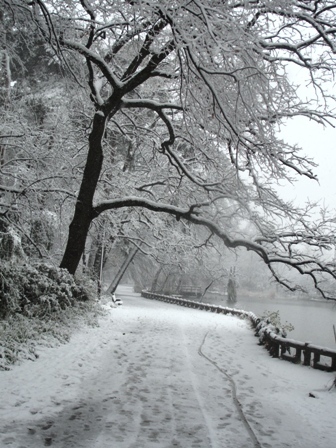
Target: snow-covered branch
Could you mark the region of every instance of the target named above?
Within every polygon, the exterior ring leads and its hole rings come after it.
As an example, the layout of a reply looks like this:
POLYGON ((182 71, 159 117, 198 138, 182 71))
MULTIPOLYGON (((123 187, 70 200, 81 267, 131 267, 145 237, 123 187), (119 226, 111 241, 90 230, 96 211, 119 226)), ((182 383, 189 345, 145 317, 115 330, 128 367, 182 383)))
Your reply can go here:
POLYGON ((101 57, 95 52, 91 50, 84 45, 78 42, 68 40, 64 40, 60 43, 66 47, 77 51, 84 56, 94 63, 101 71, 113 88, 120 89, 123 85, 113 71, 105 61, 102 57, 101 57))
MULTIPOLYGON (((113 200, 102 201, 94 207, 92 212, 94 218, 105 211, 127 207, 133 208, 141 207, 157 213, 162 213, 172 215, 178 220, 182 219, 197 225, 204 226, 214 235, 220 238, 226 247, 233 249, 242 248, 252 251, 259 255, 262 259, 269 267, 272 274, 276 280, 284 286, 292 290, 296 289, 287 281, 280 278, 273 266, 280 265, 285 265, 294 269, 302 275, 306 275, 313 279, 316 289, 320 291, 323 297, 336 301, 335 295, 328 294, 320 285, 319 275, 324 274, 328 275, 331 279, 336 279, 336 270, 324 262, 303 254, 292 255, 289 249, 287 254, 268 249, 263 243, 271 242, 265 238, 260 238, 248 239, 231 237, 228 232, 223 229, 221 224, 207 218, 202 212, 202 208, 200 204, 196 204, 187 208, 183 208, 163 203, 156 202, 146 199, 131 196, 113 200)), ((295 244, 298 244, 297 238, 299 237, 299 233, 286 233, 273 239, 272 243, 279 241, 280 243, 279 247, 286 250, 281 241, 283 237, 289 246, 288 239, 293 236, 295 244)), ((304 235, 302 235, 301 243, 305 242, 309 244, 316 245, 316 240, 311 241, 304 235)))

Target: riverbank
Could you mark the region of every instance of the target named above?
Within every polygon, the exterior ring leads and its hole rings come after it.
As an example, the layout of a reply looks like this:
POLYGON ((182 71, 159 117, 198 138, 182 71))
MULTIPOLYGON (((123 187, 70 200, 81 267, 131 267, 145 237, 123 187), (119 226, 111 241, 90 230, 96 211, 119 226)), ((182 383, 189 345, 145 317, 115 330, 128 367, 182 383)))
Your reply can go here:
POLYGON ((0 373, 2 396, 0 407, 0 446, 35 448, 51 445, 58 448, 169 448, 175 447, 186 448, 239 448, 257 446, 268 448, 296 447, 315 448, 332 448, 335 440, 334 417, 335 391, 327 391, 334 379, 334 375, 270 358, 267 352, 258 345, 248 322, 234 317, 213 314, 144 299, 127 288, 122 288, 116 293, 124 302, 119 308, 108 308, 108 314, 100 319, 100 327, 84 328, 75 335, 68 344, 52 349, 42 348, 37 362, 26 362, 10 371, 0 373))

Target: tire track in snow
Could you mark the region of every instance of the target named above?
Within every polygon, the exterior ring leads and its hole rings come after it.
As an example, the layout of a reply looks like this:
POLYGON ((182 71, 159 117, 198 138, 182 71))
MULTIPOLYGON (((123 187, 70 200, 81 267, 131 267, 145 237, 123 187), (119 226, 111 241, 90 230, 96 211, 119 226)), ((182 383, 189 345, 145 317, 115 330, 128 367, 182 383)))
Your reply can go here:
POLYGON ((205 407, 203 401, 199 392, 199 388, 196 383, 196 379, 194 371, 190 358, 190 355, 187 348, 188 344, 187 344, 185 331, 182 328, 181 332, 183 340, 183 346, 186 357, 185 359, 188 366, 189 374, 191 380, 191 384, 194 391, 195 397, 197 401, 199 409, 201 413, 207 429, 207 436, 211 447, 212 446, 219 446, 212 426, 211 419, 206 412, 205 407))
POLYGON ((262 448, 262 446, 257 438, 246 417, 242 409, 242 406, 237 396, 237 389, 236 384, 232 377, 214 361, 203 353, 202 349, 205 343, 207 337, 209 333, 209 330, 204 336, 203 340, 198 350, 198 354, 205 359, 215 366, 219 371, 227 377, 230 383, 232 392, 232 396, 233 402, 248 433, 250 437, 253 442, 255 448, 262 448))

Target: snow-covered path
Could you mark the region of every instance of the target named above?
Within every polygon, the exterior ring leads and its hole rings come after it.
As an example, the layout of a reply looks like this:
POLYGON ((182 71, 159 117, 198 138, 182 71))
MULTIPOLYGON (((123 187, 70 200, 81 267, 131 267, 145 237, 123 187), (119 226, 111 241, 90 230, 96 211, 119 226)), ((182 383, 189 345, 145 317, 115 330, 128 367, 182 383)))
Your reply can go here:
POLYGON ((125 301, 123 306, 112 310, 102 321, 100 328, 87 328, 75 335, 68 345, 43 350, 37 363, 27 362, 11 371, 0 373, 1 396, 0 411, 0 447, 31 448, 50 446, 61 448, 193 448, 236 448, 260 446, 274 448, 280 447, 331 448, 335 446, 336 433, 334 419, 336 394, 325 389, 332 381, 333 375, 273 359, 259 346, 247 322, 229 316, 217 315, 141 298, 125 287, 117 294, 125 301), (240 408, 235 405, 234 397, 235 387, 240 408), (317 398, 309 398, 309 392, 313 392, 317 398))

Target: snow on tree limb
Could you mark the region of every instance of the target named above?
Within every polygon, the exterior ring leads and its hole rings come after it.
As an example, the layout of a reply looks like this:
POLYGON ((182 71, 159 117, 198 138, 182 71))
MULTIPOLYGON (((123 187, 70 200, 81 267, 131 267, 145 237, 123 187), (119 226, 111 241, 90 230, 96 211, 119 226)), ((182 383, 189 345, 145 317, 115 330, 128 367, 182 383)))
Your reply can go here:
MULTIPOLYGON (((92 211, 94 218, 105 211, 127 207, 141 207, 159 213, 174 215, 177 220, 184 219, 194 224, 203 226, 209 229, 211 233, 219 237, 228 248, 244 248, 252 251, 259 255, 267 265, 276 281, 294 292, 298 288, 289 284, 290 283, 280 278, 273 265, 282 264, 288 266, 297 270, 300 274, 309 276, 313 281, 316 289, 321 293, 323 297, 332 300, 336 300, 336 296, 331 294, 326 293, 320 285, 319 274, 326 274, 336 280, 336 271, 334 266, 301 254, 295 255, 289 251, 281 254, 278 249, 272 253, 264 243, 274 243, 282 238, 295 239, 287 244, 306 244, 314 246, 323 247, 334 243, 334 236, 329 237, 329 241, 324 235, 320 239, 320 243, 318 236, 312 237, 302 233, 288 233, 274 237, 272 241, 257 237, 253 240, 230 237, 228 233, 222 229, 221 225, 205 217, 202 213, 201 206, 196 204, 187 208, 182 208, 167 204, 155 202, 150 200, 136 197, 126 197, 119 199, 102 201, 94 207, 92 211)), ((284 246, 280 242, 280 248, 284 246)))
POLYGON ((309 220, 308 212, 297 210, 278 197, 273 188, 274 183, 302 175, 315 180, 314 162, 301 155, 298 148, 287 143, 279 137, 279 131, 286 120, 300 116, 324 125, 332 125, 336 118, 334 105, 336 97, 328 88, 336 71, 335 55, 336 43, 336 4, 330 0, 314 2, 295 0, 253 1, 189 0, 174 2, 167 0, 98 2, 87 0, 68 0, 66 9, 60 0, 38 1, 23 5, 31 10, 37 27, 45 40, 64 65, 69 67, 91 95, 91 118, 87 116, 83 133, 87 139, 87 161, 79 171, 83 173, 73 220, 69 229, 69 238, 62 265, 74 273, 78 266, 92 220, 105 210, 126 207, 144 207, 153 211, 172 214, 178 219, 204 225, 229 247, 244 247, 257 253, 270 268, 279 282, 288 285, 275 271, 277 263, 293 266, 296 270, 310 276, 321 291, 317 273, 324 272, 334 279, 333 267, 322 262, 324 256, 302 254, 302 247, 324 251, 333 244, 331 226, 316 227, 309 220), (288 66, 301 66, 313 93, 310 98, 301 99, 297 87, 288 75, 288 66), (255 239, 241 238, 235 226, 238 221, 248 220, 257 232, 255 239), (128 197, 124 200, 105 201, 106 197, 123 197, 126 188, 128 197))
POLYGON ((102 58, 96 53, 85 46, 77 42, 65 40, 63 40, 62 45, 77 51, 98 66, 106 78, 111 84, 113 88, 121 88, 123 84, 122 83, 110 68, 105 62, 103 58, 102 58))

